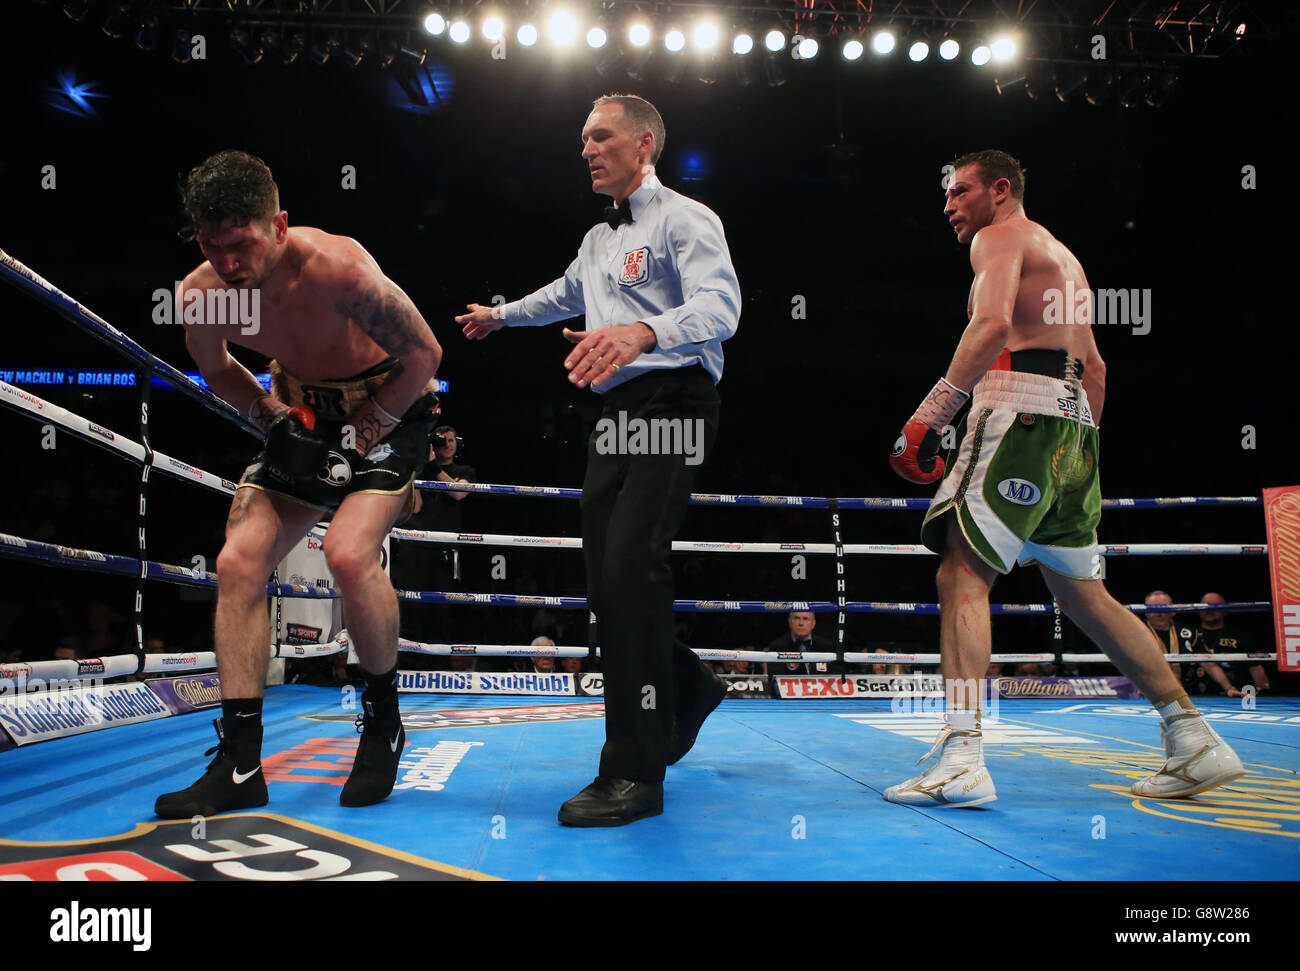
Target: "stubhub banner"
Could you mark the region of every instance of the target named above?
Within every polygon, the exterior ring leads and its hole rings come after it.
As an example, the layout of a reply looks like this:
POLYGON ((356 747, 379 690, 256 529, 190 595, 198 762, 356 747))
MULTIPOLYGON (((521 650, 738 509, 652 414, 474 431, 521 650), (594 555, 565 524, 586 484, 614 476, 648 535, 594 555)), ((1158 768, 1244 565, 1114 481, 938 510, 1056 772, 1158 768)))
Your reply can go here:
POLYGON ((575 694, 574 677, 566 673, 503 673, 424 671, 398 671, 398 690, 404 692, 431 693, 508 694, 571 696, 575 694))
POLYGON ((24 745, 53 738, 74 735, 110 727, 164 718, 170 715, 170 710, 150 689, 147 683, 118 684, 118 685, 35 691, 26 694, 0 696, 0 724, 17 745, 24 745))

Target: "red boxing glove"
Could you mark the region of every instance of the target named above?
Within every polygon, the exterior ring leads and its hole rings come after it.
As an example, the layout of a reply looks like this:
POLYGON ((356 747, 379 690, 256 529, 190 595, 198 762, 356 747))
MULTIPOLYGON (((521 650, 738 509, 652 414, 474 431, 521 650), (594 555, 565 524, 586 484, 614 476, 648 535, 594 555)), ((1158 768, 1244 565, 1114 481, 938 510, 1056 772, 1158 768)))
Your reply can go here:
POLYGON ((304 405, 300 405, 289 408, 288 414, 294 417, 309 431, 314 431, 316 422, 316 416, 314 411, 310 408, 304 405))
POLYGON ((944 460, 938 456, 942 433, 969 400, 970 395, 941 378, 905 425, 891 452, 890 464, 894 471, 906 480, 919 484, 931 484, 942 477, 945 469, 944 460))
POLYGON ((895 444, 889 461, 892 469, 904 479, 917 484, 931 484, 943 476, 945 465, 943 458, 937 455, 941 439, 939 434, 923 423, 913 418, 907 422, 895 444))

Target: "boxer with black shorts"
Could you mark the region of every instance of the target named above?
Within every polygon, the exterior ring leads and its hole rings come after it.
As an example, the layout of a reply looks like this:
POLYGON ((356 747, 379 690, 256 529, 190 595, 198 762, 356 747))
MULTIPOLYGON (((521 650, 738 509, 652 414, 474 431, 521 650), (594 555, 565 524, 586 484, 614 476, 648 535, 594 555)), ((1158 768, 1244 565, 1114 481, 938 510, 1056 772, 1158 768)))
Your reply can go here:
POLYGON ((350 636, 365 675, 358 754, 339 800, 348 807, 378 803, 392 791, 404 743, 396 687, 398 605, 378 552, 393 523, 411 512, 414 475, 424 462, 437 405, 431 384, 442 354, 438 342, 411 301, 355 240, 306 227, 289 228, 271 172, 259 158, 231 150, 211 157, 189 173, 182 190, 184 209, 205 261, 185 278, 177 295, 188 349, 212 390, 267 430, 266 444, 242 477, 227 520, 226 539, 217 561, 218 585, 214 635, 223 702, 215 757, 203 777, 185 790, 159 796, 154 811, 163 818, 185 818, 265 805, 269 798, 260 765, 262 697, 268 658, 267 580, 275 566, 327 510, 334 511, 323 549, 342 598, 350 636), (198 312, 223 293, 253 298, 254 326, 223 326, 198 312), (265 393, 251 373, 228 353, 228 340, 273 358, 273 394, 265 393))

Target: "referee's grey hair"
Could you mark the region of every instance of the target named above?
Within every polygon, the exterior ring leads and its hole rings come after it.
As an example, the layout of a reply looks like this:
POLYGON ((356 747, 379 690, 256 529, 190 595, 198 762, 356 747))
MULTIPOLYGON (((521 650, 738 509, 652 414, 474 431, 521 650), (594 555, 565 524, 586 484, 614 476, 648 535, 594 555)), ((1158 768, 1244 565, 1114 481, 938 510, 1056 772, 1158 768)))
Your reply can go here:
POLYGON ((647 130, 652 133, 654 140, 654 149, 650 162, 656 164, 661 154, 666 138, 664 122, 659 112, 650 102, 636 95, 613 94, 600 96, 593 103, 593 107, 597 108, 607 104, 618 104, 622 106, 629 127, 636 136, 647 130))

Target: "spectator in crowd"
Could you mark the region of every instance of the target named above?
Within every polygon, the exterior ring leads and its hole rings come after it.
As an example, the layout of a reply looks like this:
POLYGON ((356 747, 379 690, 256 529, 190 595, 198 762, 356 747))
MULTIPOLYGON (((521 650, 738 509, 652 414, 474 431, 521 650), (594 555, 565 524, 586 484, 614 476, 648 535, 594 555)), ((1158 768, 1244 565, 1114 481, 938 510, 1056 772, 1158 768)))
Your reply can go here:
MULTIPOLYGON (((399 544, 394 556, 393 572, 398 588, 434 591, 455 591, 461 577, 458 551, 453 547, 441 547, 431 543, 407 541, 399 544)), ((464 531, 462 502, 470 492, 431 490, 427 493, 417 488, 413 514, 404 526, 409 529, 459 533, 464 531)), ((457 462, 463 442, 451 426, 441 425, 434 429, 429 448, 428 463, 416 478, 444 482, 473 483, 478 474, 473 467, 457 462)), ((401 634, 409 639, 430 643, 454 641, 446 633, 450 613, 445 605, 407 604, 401 612, 401 634)))
MULTIPOLYGON (((723 668, 722 673, 730 675, 748 675, 752 673, 752 665, 750 661, 744 660, 726 660, 722 662, 723 668)), ((751 646, 745 650, 752 650, 751 646)))
MULTIPOLYGON (((1196 653, 1200 652, 1199 633, 1187 626, 1178 627, 1175 623, 1176 615, 1172 612, 1147 612, 1142 615, 1145 623, 1159 642, 1165 654, 1196 653)), ((1159 589, 1149 593, 1143 600, 1146 605, 1171 605, 1173 601, 1169 594, 1159 589)), ((1174 674, 1180 681, 1185 683, 1188 679, 1195 680, 1195 668, 1184 670, 1182 664, 1170 662, 1174 674)))
POLYGON ((105 657, 132 649, 134 645, 127 645, 124 639, 125 621, 122 615, 97 598, 88 603, 85 616, 86 622, 85 635, 79 648, 82 657, 105 657))
MULTIPOLYGON (((551 656, 539 656, 528 659, 530 667, 526 669, 538 673, 553 673, 555 669, 555 658, 551 656)), ((530 646, 535 647, 555 647, 555 643, 551 638, 544 636, 538 636, 531 641, 530 646)))
POLYGON ((54 649, 53 656, 55 660, 77 660, 81 655, 81 643, 79 638, 74 635, 68 635, 59 639, 54 649))
MULTIPOLYGON (((164 637, 157 635, 151 635, 145 639, 145 655, 157 655, 168 653, 164 637)), ((147 673, 142 670, 131 678, 137 681, 142 681, 160 678, 168 676, 166 672, 153 672, 147 673)))
POLYGON ((1021 663, 1016 668, 1014 672, 1014 676, 1019 677, 1042 677, 1051 675, 1051 669, 1049 665, 1042 665, 1034 663, 1021 663))
POLYGON ((567 673, 576 676, 580 675, 582 672, 583 659, 578 657, 566 657, 561 659, 561 669, 563 673, 567 673))
MULTIPOLYGON (((1249 653, 1256 650, 1253 638, 1248 632, 1226 621, 1227 614, 1223 611, 1208 610, 1201 612, 1199 633, 1201 651, 1207 653, 1249 653)), ((1201 682, 1208 681, 1230 697, 1240 697, 1244 694, 1236 686, 1243 666, 1242 662, 1206 662, 1200 665, 1201 682)), ((1248 669, 1256 691, 1261 693, 1271 691, 1267 673, 1261 664, 1251 664, 1248 669)), ((1219 593, 1211 592, 1203 595, 1200 602, 1218 605, 1227 602, 1219 593)))
POLYGON ((999 662, 990 662, 985 673, 985 677, 991 679, 1001 678, 1004 666, 999 662))
MULTIPOLYGON (((829 641, 813 634, 816 624, 815 615, 809 611, 793 611, 787 617, 788 631, 775 639, 765 647, 765 651, 773 653, 784 652, 829 652, 833 650, 829 641)), ((813 674, 814 667, 821 672, 827 669, 826 663, 792 662, 778 662, 767 663, 768 672, 774 674, 813 674)))

